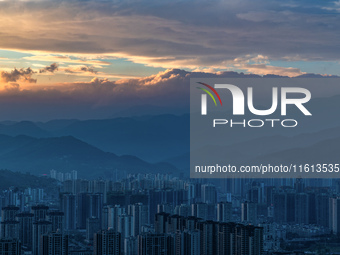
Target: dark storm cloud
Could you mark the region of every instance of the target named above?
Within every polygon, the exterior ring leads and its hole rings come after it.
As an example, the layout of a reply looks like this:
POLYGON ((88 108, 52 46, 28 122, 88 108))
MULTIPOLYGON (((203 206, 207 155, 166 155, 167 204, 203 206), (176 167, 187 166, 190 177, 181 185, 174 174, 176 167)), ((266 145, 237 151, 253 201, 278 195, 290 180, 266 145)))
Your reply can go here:
POLYGON ((15 69, 9 72, 5 71, 1 71, 0 74, 1 80, 6 83, 13 82, 22 81, 32 83, 36 83, 37 80, 31 77, 35 72, 29 67, 25 69, 24 68, 18 69, 15 68, 15 69))
POLYGON ((50 66, 46 66, 46 67, 39 70, 39 73, 44 73, 48 72, 53 73, 58 70, 58 66, 60 66, 56 63, 52 63, 50 66))

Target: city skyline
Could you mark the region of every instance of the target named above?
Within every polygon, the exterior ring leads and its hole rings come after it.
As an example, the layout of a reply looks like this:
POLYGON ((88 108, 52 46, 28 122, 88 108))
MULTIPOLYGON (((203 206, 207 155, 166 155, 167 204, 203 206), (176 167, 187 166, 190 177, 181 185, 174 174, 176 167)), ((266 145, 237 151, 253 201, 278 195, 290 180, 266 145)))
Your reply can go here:
POLYGON ((276 179, 258 180, 244 179, 212 180, 180 178, 170 174, 130 174, 118 180, 106 179, 87 179, 79 178, 77 171, 65 175, 66 179, 62 179, 54 169, 50 175, 51 185, 45 188, 34 189, 11 188, 0 191, 1 220, 0 241, 0 250, 4 252, 11 250, 15 254, 34 254, 41 255, 54 254, 95 255, 112 254, 148 255, 165 254, 173 255, 226 254, 296 254, 298 249, 301 255, 304 251, 316 252, 331 250, 335 252, 340 225, 338 210, 340 204, 339 193, 340 189, 339 180, 297 179, 276 179), (56 199, 55 188, 60 192, 56 199))
POLYGON ((178 0, 172 1, 108 0, 0 0, 0 255, 265 255, 340 254, 340 197, 339 160, 340 128, 339 110, 340 92, 340 0, 269 0, 178 0))

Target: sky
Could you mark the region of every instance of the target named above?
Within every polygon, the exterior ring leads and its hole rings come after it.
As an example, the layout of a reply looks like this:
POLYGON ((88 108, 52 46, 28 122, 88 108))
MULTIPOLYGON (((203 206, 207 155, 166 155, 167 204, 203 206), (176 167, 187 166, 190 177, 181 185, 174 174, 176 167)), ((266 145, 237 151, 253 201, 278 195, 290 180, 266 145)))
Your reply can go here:
POLYGON ((0 120, 46 120, 58 118, 104 118, 116 115, 132 107, 147 105, 175 109, 188 107, 188 78, 208 74, 215 77, 224 76, 229 72, 263 75, 272 74, 292 77, 312 73, 324 75, 340 75, 340 1, 279 1, 271 0, 187 1, 90 1, 46 1, 0 1, 0 120))

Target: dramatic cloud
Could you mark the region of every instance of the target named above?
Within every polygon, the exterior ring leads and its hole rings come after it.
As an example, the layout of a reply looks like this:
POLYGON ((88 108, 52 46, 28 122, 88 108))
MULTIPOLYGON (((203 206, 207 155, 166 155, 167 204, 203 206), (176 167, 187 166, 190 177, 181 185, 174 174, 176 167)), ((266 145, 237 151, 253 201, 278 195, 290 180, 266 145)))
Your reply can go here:
MULTIPOLYGON (((96 66, 91 60, 82 60, 57 56, 52 54, 77 54, 82 57, 96 55, 104 60, 108 58, 123 58, 130 61, 154 67, 202 69, 206 68, 225 69, 234 59, 251 54, 267 56, 271 60, 284 60, 298 56, 307 60, 336 61, 340 60, 340 32, 340 16, 333 11, 339 8, 339 2, 319 1, 290 1, 288 5, 278 1, 269 1, 260 0, 255 2, 250 0, 232 1, 202 1, 182 1, 178 2, 168 1, 146 3, 139 1, 118 2, 106 1, 47 1, 38 3, 32 2, 0 2, 0 48, 36 52, 34 56, 27 57, 28 60, 62 62, 60 61, 96 66), (51 55, 46 57, 42 53, 51 55)), ((278 69, 266 65, 266 67, 256 66, 251 70, 274 71, 280 73, 278 69)), ((292 76, 298 70, 286 70, 292 76)))
MULTIPOLYGON (((295 0, 284 3, 278 0, 268 1, 261 0, 173 1, 94 1, 58 1, 0 1, 0 48, 5 53, 0 58, 1 65, 0 80, 3 84, 0 93, 0 119, 15 119, 94 118, 109 117, 123 109, 136 106, 151 105, 158 107, 188 109, 190 78, 217 77, 256 77, 262 76, 315 77, 306 73, 300 62, 316 61, 321 63, 339 62, 340 56, 340 14, 340 2, 295 0), (27 65, 34 68, 19 69, 27 65), (31 85, 27 83, 35 83, 37 78, 39 83, 31 85)), ((325 70, 317 69, 318 73, 325 70)))
POLYGON ((44 73, 48 72, 53 73, 58 70, 58 66, 60 66, 56 63, 52 63, 50 66, 46 66, 46 67, 39 70, 39 73, 44 73))
POLYGON ((35 73, 30 67, 25 69, 24 68, 20 69, 15 69, 9 72, 5 71, 1 71, 0 74, 1 81, 6 83, 13 82, 22 81, 30 83, 36 83, 37 80, 32 78, 32 75, 35 73))
MULTIPOLYGON (((189 86, 191 78, 234 78, 251 77, 256 78, 261 76, 253 74, 238 73, 233 71, 212 73, 202 72, 190 72, 178 69, 170 69, 147 77, 132 79, 123 79, 116 81, 112 81, 106 78, 102 78, 96 77, 86 82, 78 82, 60 83, 46 86, 38 85, 31 86, 25 85, 20 86, 16 83, 12 82, 8 83, 4 89, 0 91, 0 119, 22 119, 45 120, 63 118, 75 118, 79 119, 98 118, 106 118, 119 115, 121 111, 135 107, 141 112, 144 106, 151 106, 157 109, 164 109, 164 113, 174 112, 179 113, 189 112, 189 86)), ((310 74, 306 74, 301 77, 323 77, 310 74)), ((331 96, 335 93, 340 93, 340 87, 333 90, 331 96)), ((264 77, 275 77, 272 74, 264 77)), ((255 57, 260 60, 263 57, 255 57)), ((151 114, 146 111, 145 114, 151 114)))

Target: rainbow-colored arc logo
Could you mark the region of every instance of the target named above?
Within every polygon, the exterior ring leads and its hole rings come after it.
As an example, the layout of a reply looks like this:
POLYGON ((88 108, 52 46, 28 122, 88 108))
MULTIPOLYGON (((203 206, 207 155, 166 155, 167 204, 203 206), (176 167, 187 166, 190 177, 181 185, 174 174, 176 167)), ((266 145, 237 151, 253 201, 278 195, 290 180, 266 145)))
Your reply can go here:
MULTIPOLYGON (((216 90, 211 86, 207 84, 200 82, 196 82, 210 89, 217 97, 222 107, 222 102, 220 97, 216 90)), ((217 103, 214 96, 213 95, 209 90, 199 87, 197 87, 197 88, 202 90, 206 92, 213 100, 215 104, 216 107, 217 105, 217 103)))

